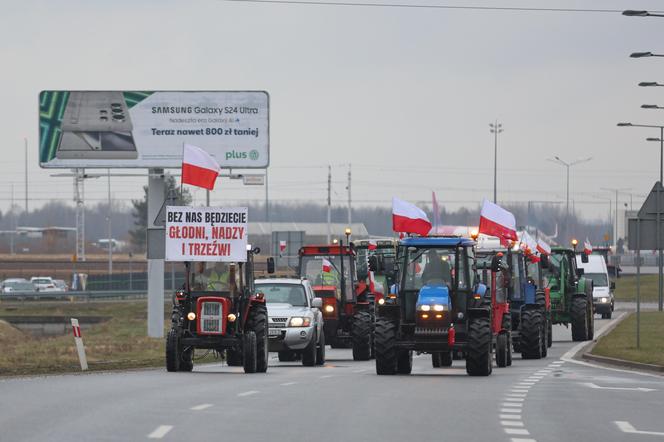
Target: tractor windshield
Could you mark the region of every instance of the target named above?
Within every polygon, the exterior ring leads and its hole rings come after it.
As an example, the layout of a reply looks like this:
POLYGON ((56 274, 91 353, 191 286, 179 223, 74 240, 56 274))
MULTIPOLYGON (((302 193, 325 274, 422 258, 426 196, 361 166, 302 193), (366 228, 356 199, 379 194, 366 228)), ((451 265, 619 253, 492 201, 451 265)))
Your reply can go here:
POLYGON ((407 290, 417 290, 426 285, 447 285, 452 289, 457 287, 461 289, 466 289, 469 280, 468 271, 463 260, 457 260, 457 248, 439 248, 409 247, 406 252, 404 273, 403 278, 404 288, 407 290))
POLYGON ((379 247, 373 251, 365 247, 359 248, 356 249, 357 257, 357 268, 358 274, 364 274, 368 273, 368 260, 369 256, 379 256, 382 264, 379 268, 379 270, 374 272, 374 281, 386 290, 393 281, 393 272, 396 261, 396 251, 394 247, 379 247))
POLYGON ((228 292, 232 295, 238 294, 240 278, 235 263, 219 262, 193 262, 190 274, 190 284, 191 290, 198 291, 223 292, 228 292))
MULTIPOLYGON (((306 255, 301 257, 300 266, 300 276, 308 279, 313 286, 334 286, 341 289, 341 256, 337 255, 306 255)), ((343 257, 343 271, 346 285, 345 289, 347 300, 351 300, 353 296, 352 284, 353 282, 350 277, 351 263, 349 256, 347 255, 343 257)), ((339 297, 341 293, 337 290, 339 297)))

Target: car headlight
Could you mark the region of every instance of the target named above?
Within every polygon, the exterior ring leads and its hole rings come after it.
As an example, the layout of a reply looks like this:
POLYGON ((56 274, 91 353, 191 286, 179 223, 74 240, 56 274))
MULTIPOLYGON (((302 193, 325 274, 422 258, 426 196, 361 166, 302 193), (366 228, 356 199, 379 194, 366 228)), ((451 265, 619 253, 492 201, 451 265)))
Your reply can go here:
POLYGON ((600 300, 601 303, 606 303, 608 302, 608 298, 604 297, 603 296, 600 300))
POLYGON ((310 326, 311 322, 311 318, 305 317, 291 317, 288 326, 291 327, 306 327, 310 326))

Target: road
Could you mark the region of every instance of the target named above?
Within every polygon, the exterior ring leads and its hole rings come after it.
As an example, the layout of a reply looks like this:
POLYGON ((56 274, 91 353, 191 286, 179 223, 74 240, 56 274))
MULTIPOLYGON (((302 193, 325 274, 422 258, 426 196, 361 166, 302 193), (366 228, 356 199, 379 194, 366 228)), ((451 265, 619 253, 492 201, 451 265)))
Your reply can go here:
MULTIPOLYGON (((664 420, 661 415, 661 406, 664 402, 664 377, 603 368, 569 360, 570 350, 579 343, 572 343, 569 329, 557 325, 554 329, 554 343, 547 358, 542 360, 516 360, 511 368, 494 368, 493 374, 485 378, 471 378, 466 375, 463 361, 455 361, 452 368, 432 369, 429 355, 416 356, 412 376, 376 376, 373 361, 353 362, 349 350, 328 350, 326 366, 306 368, 294 363, 281 363, 273 357, 267 374, 245 375, 240 368, 217 365, 197 366, 193 373, 167 373, 164 369, 0 380, 0 441, 134 441, 156 439, 167 440, 316 441, 488 441, 641 441, 664 440, 664 420)), ((606 326, 610 321, 596 320, 596 330, 606 326)))

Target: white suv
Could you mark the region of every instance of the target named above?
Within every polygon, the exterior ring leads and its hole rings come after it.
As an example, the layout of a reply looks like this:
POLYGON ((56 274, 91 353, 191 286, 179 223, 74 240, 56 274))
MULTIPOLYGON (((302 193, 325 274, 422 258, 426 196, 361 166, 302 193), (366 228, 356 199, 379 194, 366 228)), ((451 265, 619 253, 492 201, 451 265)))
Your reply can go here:
POLYGON ((306 279, 286 278, 271 278, 255 280, 256 291, 263 293, 267 303, 269 331, 269 351, 278 352, 280 361, 292 361, 300 357, 304 366, 324 365, 325 360, 325 338, 323 330, 323 320, 321 310, 322 302, 321 298, 316 298, 310 284, 306 279))

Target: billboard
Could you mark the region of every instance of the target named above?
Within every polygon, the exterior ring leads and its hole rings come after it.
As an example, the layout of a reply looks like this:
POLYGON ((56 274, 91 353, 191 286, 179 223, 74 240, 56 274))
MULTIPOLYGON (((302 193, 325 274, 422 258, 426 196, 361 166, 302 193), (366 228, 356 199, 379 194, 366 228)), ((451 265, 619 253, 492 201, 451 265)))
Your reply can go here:
POLYGON ((181 168, 183 144, 188 143, 202 148, 215 158, 222 168, 266 168, 269 164, 269 95, 264 91, 41 91, 39 98, 40 167, 48 168, 181 168))
POLYGON ((225 208, 221 207, 204 207, 166 206, 165 244, 165 261, 214 261, 245 262, 247 257, 248 218, 248 209, 244 207, 225 208))

